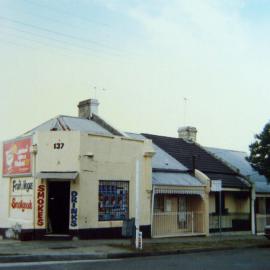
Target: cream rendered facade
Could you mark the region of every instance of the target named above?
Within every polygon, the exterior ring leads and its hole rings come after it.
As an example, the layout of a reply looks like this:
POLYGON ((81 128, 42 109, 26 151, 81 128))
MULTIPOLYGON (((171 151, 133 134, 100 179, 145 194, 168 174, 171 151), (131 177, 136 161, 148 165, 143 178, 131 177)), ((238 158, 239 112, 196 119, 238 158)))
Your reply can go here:
POLYGON ((75 179, 61 179, 70 183, 69 220, 69 233, 80 238, 89 238, 106 236, 111 237, 116 237, 121 235, 122 220, 99 221, 99 181, 119 181, 128 182, 129 195, 128 206, 128 218, 135 217, 135 168, 136 160, 139 160, 140 166, 139 176, 141 185, 140 186, 140 223, 144 236, 150 236, 151 210, 152 170, 151 161, 154 151, 150 140, 137 140, 119 136, 99 135, 77 131, 37 131, 32 137, 32 142, 37 148, 32 154, 32 177, 1 177, 0 202, 1 206, 0 217, 1 234, 5 234, 7 229, 18 223, 21 227, 21 234, 23 239, 35 239, 40 238, 49 231, 48 208, 48 186, 50 182, 56 182, 60 179, 42 179, 38 175, 50 174, 79 173, 75 179), (13 196, 26 200, 30 203, 28 208, 13 209, 11 205, 13 196), (20 194, 15 194, 13 186, 16 181, 32 183, 32 189, 20 191, 20 194), (54 148, 55 143, 61 143, 61 148, 54 148), (76 195, 76 199, 72 200, 74 194, 76 195), (42 198, 45 198, 42 206, 42 198))
MULTIPOLYGON (((251 208, 250 191, 246 190, 246 191, 227 189, 223 189, 222 192, 223 200, 224 204, 221 210, 221 226, 223 231, 251 231, 251 208)), ((210 192, 209 197, 209 227, 210 231, 214 232, 219 230, 219 210, 215 200, 219 201, 219 194, 215 194, 214 192, 210 192)))

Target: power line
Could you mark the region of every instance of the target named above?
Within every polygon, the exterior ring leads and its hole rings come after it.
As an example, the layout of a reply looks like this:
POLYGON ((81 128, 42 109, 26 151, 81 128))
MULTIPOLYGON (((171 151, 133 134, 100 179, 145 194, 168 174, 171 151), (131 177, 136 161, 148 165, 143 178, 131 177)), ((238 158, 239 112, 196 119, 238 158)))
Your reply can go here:
MULTIPOLYGON (((79 46, 76 44, 71 43, 73 42, 63 41, 63 40, 51 37, 45 36, 41 34, 26 30, 16 28, 16 27, 9 26, 5 26, 5 28, 8 28, 15 31, 19 33, 23 33, 34 36, 39 37, 43 39, 49 40, 55 42, 63 44, 68 44, 68 45, 78 49, 81 49, 93 52, 99 52, 100 49, 96 49, 91 47, 85 46, 79 46)), ((116 54, 116 56, 119 56, 119 54, 116 54)), ((111 52, 110 53, 111 55, 111 52)))
POLYGON ((35 29, 45 32, 71 39, 78 41, 79 40, 84 43, 91 43, 92 45, 101 47, 118 52, 122 52, 117 49, 114 48, 89 39, 82 38, 68 34, 42 27, 33 25, 28 23, 25 23, 21 21, 16 20, 2 16, 0 16, 0 19, 8 21, 12 23, 18 24, 21 25, 35 29))
POLYGON ((30 4, 42 7, 43 8, 50 10, 54 12, 59 13, 62 15, 70 17, 71 16, 75 17, 81 20, 85 21, 89 23, 94 24, 105 27, 109 27, 109 25, 104 23, 98 22, 94 20, 92 20, 88 18, 77 15, 73 12, 61 9, 62 10, 53 8, 50 6, 46 5, 45 6, 43 2, 42 4, 39 2, 34 2, 30 0, 24 0, 24 1, 29 3, 30 4))
MULTIPOLYGON (((29 46, 29 42, 38 44, 44 47, 47 47, 51 49, 56 50, 60 53, 66 56, 71 56, 61 51, 64 50, 69 51, 74 53, 74 49, 73 51, 72 49, 59 45, 56 46, 58 47, 52 46, 49 44, 47 44, 42 41, 40 41, 33 39, 25 37, 20 37, 20 43, 12 41, 6 40, 1 39, 0 42, 5 43, 10 43, 17 46, 24 47, 32 49, 38 49, 38 47, 29 46), (27 45, 24 43, 21 42, 27 42, 27 45)), ((79 51, 80 54, 82 54, 85 56, 90 56, 82 51, 79 51)), ((76 51, 77 52, 78 54, 78 51, 76 51)), ((16 40, 16 37, 15 38, 16 40)))
POLYGON ((36 47, 30 46, 26 45, 28 46, 23 45, 23 44, 12 41, 11 41, 4 39, 0 38, 0 42, 4 43, 17 47, 24 47, 30 49, 36 49, 36 47))
MULTIPOLYGON (((27 14, 35 18, 41 19, 46 21, 55 22, 56 24, 60 24, 66 27, 71 27, 77 30, 79 29, 83 31, 88 30, 89 30, 89 27, 86 27, 85 24, 83 24, 77 25, 79 24, 74 25, 73 23, 69 23, 72 21, 64 21, 54 17, 50 16, 44 16, 44 14, 35 13, 28 10, 23 12, 24 15, 27 14), (85 27, 80 27, 83 26, 85 27)), ((17 12, 21 12, 23 11, 15 6, 11 7, 2 7, 5 9, 9 11, 15 10, 17 12)), ((112 32, 104 31, 104 30, 101 32, 100 30, 99 33, 102 33, 103 31, 106 35, 105 34, 105 39, 108 40, 106 37, 108 37, 108 34, 112 32)), ((27 2, 29 2, 28 0, 27 2)))
MULTIPOLYGON (((20 43, 18 43, 14 44, 18 47, 20 44, 22 45, 21 47, 30 47, 25 44, 22 44, 21 43, 23 41, 24 43, 24 41, 28 43, 30 42, 33 43, 33 42, 42 46, 47 47, 51 49, 58 50, 57 53, 60 53, 66 56, 71 56, 63 52, 62 49, 69 51, 73 53, 75 52, 85 56, 89 57, 89 53, 86 53, 86 49, 78 50, 75 51, 73 48, 68 47, 59 45, 60 44, 55 45, 58 47, 52 46, 49 42, 49 45, 47 42, 45 43, 42 41, 20 35, 18 38, 19 38, 20 43)), ((113 55, 110 54, 106 56, 107 55, 97 54, 95 52, 95 57, 100 57, 98 58, 105 57, 107 61, 109 59, 108 57, 113 55)), ((115 57, 114 62, 116 59, 118 60, 125 61, 128 59, 124 58, 120 58, 118 57, 116 58, 115 57)), ((11 41, 3 40, 2 38, 2 43, 7 43, 11 41)), ((36 47, 30 46, 31 49, 38 49, 38 47, 36 47)), ((19 31, 17 34, 21 34, 19 31)), ((76 48, 78 47, 74 46, 72 47, 76 48)), ((17 38, 16 35, 15 38, 17 38)), ((0 30, 1 32, 1 28, 0 30)))

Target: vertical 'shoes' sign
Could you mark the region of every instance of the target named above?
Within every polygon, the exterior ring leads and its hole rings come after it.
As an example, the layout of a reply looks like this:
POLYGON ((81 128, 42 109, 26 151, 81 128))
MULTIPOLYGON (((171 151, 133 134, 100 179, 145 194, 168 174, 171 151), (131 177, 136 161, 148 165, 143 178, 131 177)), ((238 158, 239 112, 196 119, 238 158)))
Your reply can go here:
POLYGON ((31 162, 31 152, 32 138, 30 137, 26 137, 28 138, 24 138, 16 140, 5 142, 3 144, 3 166, 2 168, 3 176, 27 175, 31 175, 32 171, 31 162))

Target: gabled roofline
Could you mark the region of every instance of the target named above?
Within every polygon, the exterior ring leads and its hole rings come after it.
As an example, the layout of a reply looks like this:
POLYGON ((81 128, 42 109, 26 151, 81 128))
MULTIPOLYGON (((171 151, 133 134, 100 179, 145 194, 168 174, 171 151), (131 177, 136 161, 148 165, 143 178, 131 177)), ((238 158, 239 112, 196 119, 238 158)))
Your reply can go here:
POLYGON ((101 126, 105 129, 110 132, 114 135, 119 136, 126 137, 126 136, 123 132, 119 131, 116 129, 111 125, 99 116, 93 113, 92 114, 91 120, 95 122, 101 126))
MULTIPOLYGON (((239 175, 240 180, 243 181, 244 179, 245 184, 250 185, 248 186, 252 187, 253 183, 247 176, 241 174, 239 169, 218 156, 208 150, 207 147, 204 147, 204 150, 209 154, 220 161, 221 162, 239 175)), ((234 151, 236 152, 241 152, 239 151, 234 151)), ((217 149, 221 149, 219 148, 214 148, 217 149)), ((222 149, 225 150, 227 149, 222 149)), ((202 145, 201 147, 203 147, 202 145)), ((210 146, 209 148, 211 148, 210 146)), ((229 151, 231 151, 230 149, 229 151)), ((233 151, 235 150, 231 150, 233 151)))
MULTIPOLYGON (((157 136, 170 139, 178 139, 190 144, 194 144, 195 145, 203 151, 204 151, 215 159, 222 163, 225 166, 232 170, 232 172, 236 173, 238 175, 236 175, 239 179, 239 180, 245 184, 249 187, 252 187, 252 182, 245 176, 241 174, 240 173, 238 169, 233 166, 232 166, 209 151, 203 146, 197 142, 186 140, 182 138, 172 137, 160 135, 151 134, 147 133, 142 133, 142 135, 147 137, 147 135, 157 136)), ((162 148, 165 152, 169 154, 168 152, 167 152, 162 148)), ((218 173, 216 172, 211 172, 214 173, 218 173)), ((230 175, 228 172, 227 175, 230 175)), ((225 173, 224 173, 222 174, 227 174, 225 173)), ((232 173, 231 175, 233 175, 232 173)))

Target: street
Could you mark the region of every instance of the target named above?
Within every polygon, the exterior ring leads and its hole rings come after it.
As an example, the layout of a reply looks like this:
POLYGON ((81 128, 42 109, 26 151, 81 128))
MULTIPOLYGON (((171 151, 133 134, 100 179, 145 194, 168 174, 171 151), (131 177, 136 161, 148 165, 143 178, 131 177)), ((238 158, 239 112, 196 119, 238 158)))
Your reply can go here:
POLYGON ((96 269, 94 270, 105 269, 118 269, 116 270, 127 269, 131 270, 144 269, 148 270, 180 269, 178 268, 189 270, 193 269, 222 270, 228 269, 233 270, 251 269, 253 270, 258 269, 262 270, 266 269, 270 269, 270 249, 262 248, 257 249, 253 249, 235 250, 186 254, 166 256, 142 257, 136 258, 108 260, 78 261, 49 262, 27 263, 16 263, 0 264, 0 269, 10 269, 8 270, 19 269, 21 270, 26 269, 42 269, 51 270, 58 269, 77 270, 75 269, 85 270, 96 269))

